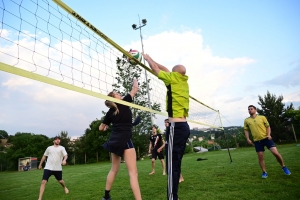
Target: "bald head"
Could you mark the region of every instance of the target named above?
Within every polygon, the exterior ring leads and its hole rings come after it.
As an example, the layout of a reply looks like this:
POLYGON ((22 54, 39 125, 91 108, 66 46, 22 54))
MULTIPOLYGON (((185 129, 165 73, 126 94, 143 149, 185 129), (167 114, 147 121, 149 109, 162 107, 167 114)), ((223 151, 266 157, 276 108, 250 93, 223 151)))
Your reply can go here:
POLYGON ((184 76, 186 73, 186 68, 182 65, 175 65, 172 70, 172 72, 177 72, 184 76))

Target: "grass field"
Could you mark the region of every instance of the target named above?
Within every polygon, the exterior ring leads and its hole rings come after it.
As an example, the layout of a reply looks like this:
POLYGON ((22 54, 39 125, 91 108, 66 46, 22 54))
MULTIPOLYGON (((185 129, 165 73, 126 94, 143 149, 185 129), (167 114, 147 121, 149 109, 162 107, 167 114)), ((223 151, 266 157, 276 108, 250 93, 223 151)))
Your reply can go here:
MULTIPOLYGON (((269 176, 266 180, 261 178, 261 173, 254 148, 247 148, 232 150, 231 154, 233 162, 231 164, 227 151, 220 151, 201 153, 194 153, 185 155, 183 160, 182 171, 185 181, 180 184, 179 189, 179 198, 182 200, 211 200, 220 199, 224 200, 243 199, 258 199, 262 200, 277 199, 300 199, 300 148, 293 144, 289 145, 278 145, 278 149, 284 159, 292 174, 289 176, 284 175, 274 156, 267 150, 265 154, 265 160, 269 176), (209 160, 197 161, 197 158, 206 158, 209 160)), ((101 199, 104 191, 106 176, 110 168, 110 162, 103 163, 69 166, 63 166, 63 177, 70 192, 67 196, 52 175, 49 180, 44 195, 44 200, 57 200, 72 199, 80 200, 101 199)), ((32 170, 27 172, 4 172, 0 173, 0 199, 5 200, 38 199, 39 189, 43 170, 32 170)), ((151 176, 147 175, 151 170, 151 159, 146 159, 142 161, 138 161, 139 179, 142 196, 144 200, 161 200, 166 199, 166 194, 167 176, 162 176, 162 170, 159 160, 156 161, 156 174, 151 176)), ((121 167, 112 189, 111 194, 113 200, 130 200, 134 199, 133 197, 125 164, 121 162, 121 167)))

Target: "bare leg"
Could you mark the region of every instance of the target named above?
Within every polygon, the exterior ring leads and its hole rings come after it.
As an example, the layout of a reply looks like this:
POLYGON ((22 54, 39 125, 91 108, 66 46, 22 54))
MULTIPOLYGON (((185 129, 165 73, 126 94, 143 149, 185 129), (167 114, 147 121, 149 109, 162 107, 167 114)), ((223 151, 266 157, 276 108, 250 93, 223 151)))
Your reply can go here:
POLYGON ((130 177, 130 182, 131 188, 133 192, 135 199, 136 200, 140 200, 142 199, 139 185, 138 178, 138 172, 136 164, 136 153, 134 148, 129 148, 131 149, 126 149, 124 152, 124 157, 125 161, 128 171, 128 173, 130 177))
POLYGON ((161 162, 163 171, 163 175, 165 175, 166 174, 165 169, 165 164, 164 159, 161 159, 161 162))
POLYGON ((152 170, 149 174, 149 175, 153 175, 155 172, 155 160, 156 159, 152 158, 152 170))
POLYGON ((276 158, 278 162, 281 166, 282 167, 286 166, 284 164, 284 163, 283 159, 281 155, 278 151, 276 147, 273 147, 269 149, 276 158))
POLYGON ((266 169, 264 159, 264 152, 263 151, 261 152, 257 152, 259 163, 261 168, 263 172, 266 172, 266 169))
POLYGON ((62 186, 64 189, 66 194, 70 193, 69 192, 69 191, 66 186, 64 181, 63 180, 59 180, 61 181, 58 181, 62 186))
POLYGON ((43 192, 44 194, 45 187, 47 183, 47 180, 42 180, 41 186, 40 187, 39 200, 42 200, 43 192))
POLYGON ((180 176, 179 183, 180 183, 184 181, 184 179, 181 173, 180 172, 180 176))
POLYGON ((112 185, 119 170, 121 159, 122 158, 113 153, 111 153, 112 163, 111 169, 110 170, 107 176, 106 185, 105 189, 107 190, 111 190, 112 186, 112 185))

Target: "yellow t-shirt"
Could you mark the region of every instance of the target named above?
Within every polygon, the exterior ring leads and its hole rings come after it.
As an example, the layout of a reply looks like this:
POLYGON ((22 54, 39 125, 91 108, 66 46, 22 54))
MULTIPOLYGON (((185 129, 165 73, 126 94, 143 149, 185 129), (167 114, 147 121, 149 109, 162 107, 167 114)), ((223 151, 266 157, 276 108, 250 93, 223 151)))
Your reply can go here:
POLYGON ((189 107, 189 86, 187 82, 188 80, 188 76, 184 75, 184 76, 177 72, 166 72, 162 70, 158 73, 158 78, 164 82, 167 88, 166 104, 166 108, 169 117, 188 117, 189 107))
POLYGON ((244 120, 244 130, 246 130, 250 131, 253 137, 254 141, 258 141, 266 138, 267 136, 267 128, 269 125, 269 124, 265 116, 256 115, 256 117, 255 118, 249 117, 244 120))

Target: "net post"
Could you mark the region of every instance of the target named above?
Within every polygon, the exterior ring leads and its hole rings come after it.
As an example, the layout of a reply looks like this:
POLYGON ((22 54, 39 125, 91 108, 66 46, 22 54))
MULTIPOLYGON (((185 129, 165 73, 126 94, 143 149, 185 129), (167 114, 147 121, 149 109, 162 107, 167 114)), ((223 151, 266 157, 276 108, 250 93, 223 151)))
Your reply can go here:
POLYGON ((229 156, 230 160, 230 163, 232 163, 232 159, 228 145, 227 136, 226 138, 225 130, 223 126, 220 114, 219 109, 218 112, 217 110, 220 121, 221 126, 223 130, 223 132, 225 139, 226 143, 229 156))

